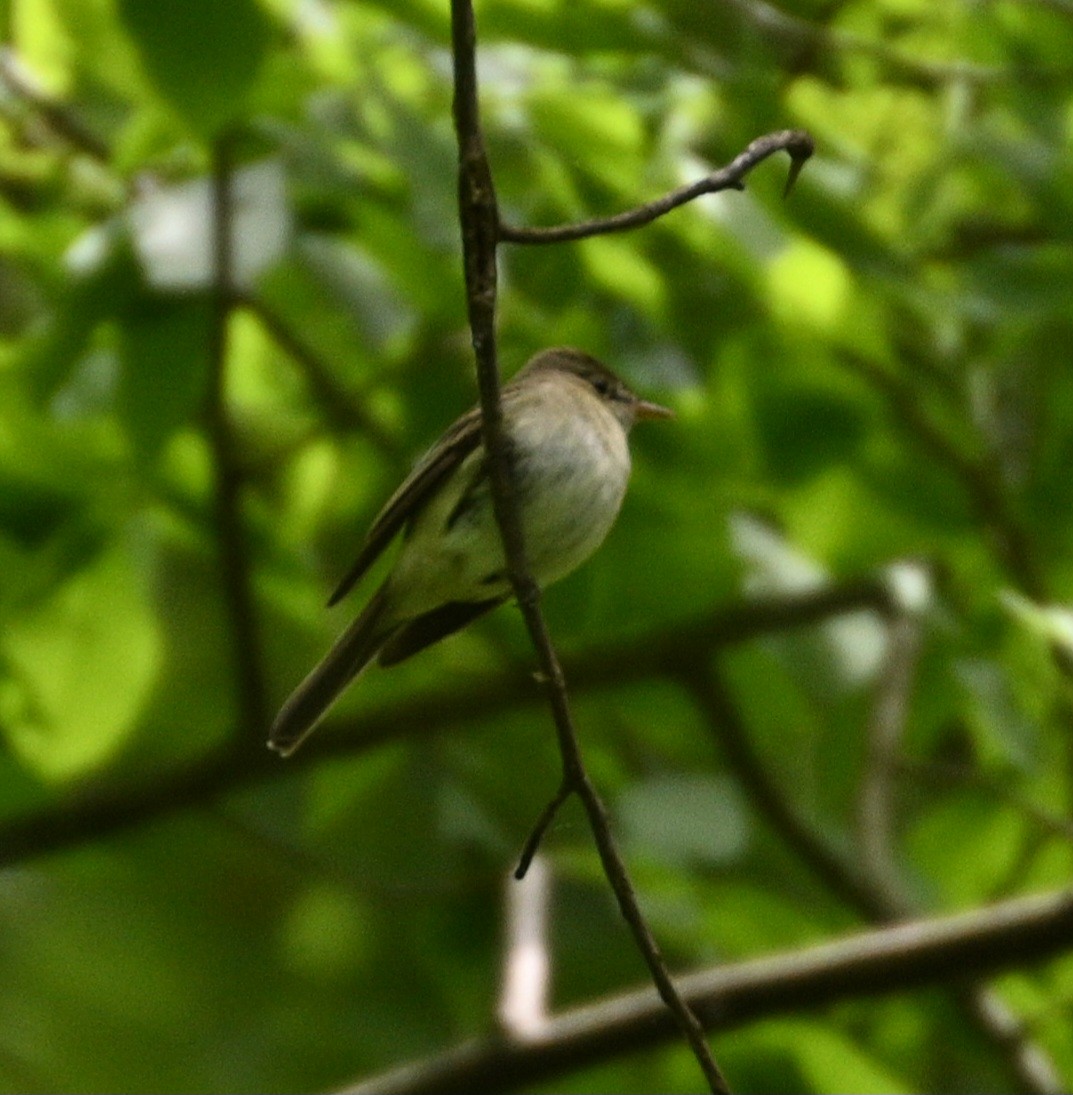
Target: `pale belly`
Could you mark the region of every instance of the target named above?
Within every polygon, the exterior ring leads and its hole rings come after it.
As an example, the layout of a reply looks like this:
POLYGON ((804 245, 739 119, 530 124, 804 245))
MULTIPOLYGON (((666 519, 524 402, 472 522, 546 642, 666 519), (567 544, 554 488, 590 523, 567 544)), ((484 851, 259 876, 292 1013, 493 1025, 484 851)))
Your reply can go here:
MULTIPOLYGON (((541 586, 547 586, 572 572, 600 546, 616 519, 628 481, 630 465, 625 433, 609 414, 605 428, 595 429, 571 416, 559 420, 559 428, 550 431, 538 421, 528 435, 515 437, 514 484, 523 515, 523 530, 530 571, 541 586)), ((484 453, 478 450, 463 463, 453 480, 414 523, 391 577, 392 599, 400 618, 420 614, 448 601, 480 601, 510 592, 499 532, 495 522, 487 482, 481 481, 476 489, 467 490, 479 470, 484 453)))

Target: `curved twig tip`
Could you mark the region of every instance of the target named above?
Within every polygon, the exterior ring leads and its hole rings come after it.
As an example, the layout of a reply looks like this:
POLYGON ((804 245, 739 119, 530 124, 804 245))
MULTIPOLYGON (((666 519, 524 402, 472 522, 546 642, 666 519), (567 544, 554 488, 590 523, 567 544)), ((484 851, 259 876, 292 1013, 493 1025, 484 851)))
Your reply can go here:
POLYGON ((807 160, 812 156, 815 150, 815 144, 810 134, 803 130, 790 132, 785 148, 791 159, 791 163, 783 193, 784 198, 788 197, 807 160))

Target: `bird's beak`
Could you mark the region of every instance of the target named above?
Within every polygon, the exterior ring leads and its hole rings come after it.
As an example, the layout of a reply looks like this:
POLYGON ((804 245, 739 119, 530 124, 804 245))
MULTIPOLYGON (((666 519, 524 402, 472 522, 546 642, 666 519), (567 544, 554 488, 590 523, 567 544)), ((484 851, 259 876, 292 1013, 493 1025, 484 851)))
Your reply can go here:
POLYGON ((635 415, 637 419, 665 419, 675 417, 675 412, 669 408, 656 403, 644 400, 638 400, 635 406, 635 415))

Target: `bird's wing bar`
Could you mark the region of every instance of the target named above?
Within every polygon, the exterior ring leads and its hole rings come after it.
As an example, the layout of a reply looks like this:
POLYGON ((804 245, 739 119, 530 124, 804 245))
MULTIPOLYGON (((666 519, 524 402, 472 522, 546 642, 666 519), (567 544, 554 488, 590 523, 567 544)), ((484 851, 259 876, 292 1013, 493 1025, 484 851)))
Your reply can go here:
POLYGON ((339 602, 360 579, 399 531, 424 507, 443 481, 481 441, 481 418, 479 408, 473 408, 454 423, 435 445, 422 456, 409 475, 389 499, 376 518, 366 537, 365 543, 355 562, 340 582, 328 601, 329 608, 339 602))

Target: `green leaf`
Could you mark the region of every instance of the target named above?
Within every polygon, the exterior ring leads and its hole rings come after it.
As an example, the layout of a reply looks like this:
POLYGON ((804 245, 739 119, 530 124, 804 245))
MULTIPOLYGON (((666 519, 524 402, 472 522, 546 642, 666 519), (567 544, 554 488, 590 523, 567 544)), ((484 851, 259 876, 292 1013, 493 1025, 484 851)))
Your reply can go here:
POLYGON ((47 779, 67 779, 94 768, 116 750, 133 729, 155 679, 162 651, 156 624, 129 556, 121 548, 113 548, 34 608, 6 622, 0 637, 0 654, 7 678, 0 677, 0 725, 4 725, 10 746, 22 760, 47 779))
POLYGON ((45 479, 36 468, 19 468, 0 464, 0 532, 24 547, 35 547, 41 544, 79 508, 79 500, 73 492, 45 479))
POLYGON ((189 125, 204 136, 212 136, 242 115, 245 99, 255 80, 269 44, 270 21, 257 0, 173 0, 161 3, 156 0, 118 0, 119 15, 134 41, 151 81, 189 125))
POLYGON ((128 305, 132 297, 138 293, 141 280, 134 257, 125 239, 112 227, 91 229, 82 235, 68 252, 67 271, 61 295, 41 332, 28 345, 25 360, 31 388, 36 397, 43 400, 53 395, 71 378, 100 324, 128 305))
POLYGON ((784 385, 780 387, 765 387, 756 404, 756 414, 772 474, 786 484, 797 484, 814 476, 832 464, 852 459, 866 435, 866 421, 861 407, 847 398, 820 388, 801 385, 784 385))
POLYGON ((119 413, 138 454, 145 459, 152 459, 174 431, 191 417, 203 402, 207 375, 212 304, 205 296, 171 298, 146 295, 142 304, 122 320, 119 333, 121 369, 118 396, 119 413))

